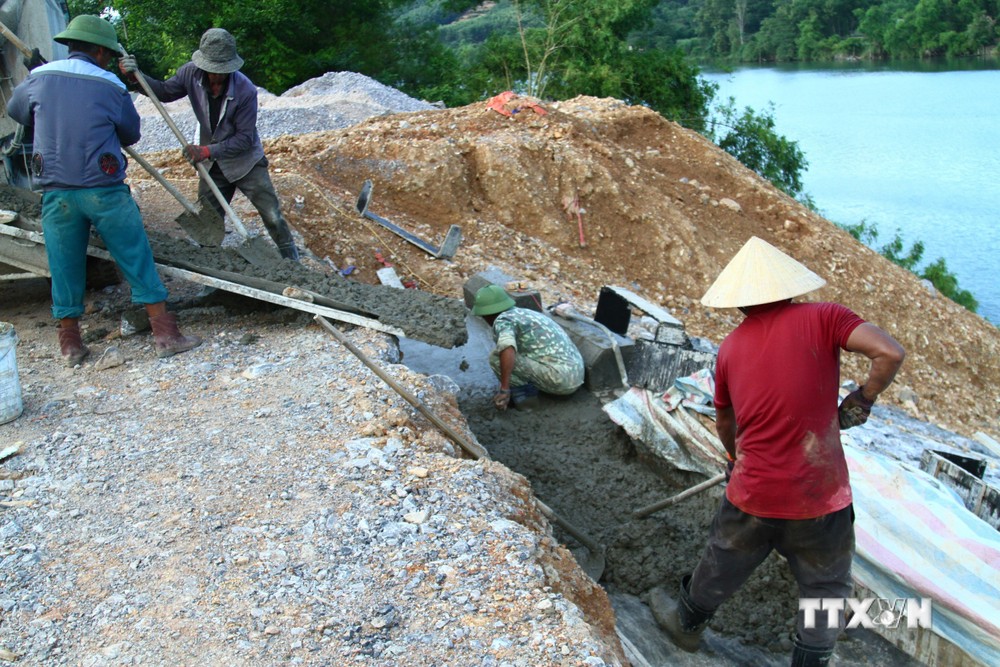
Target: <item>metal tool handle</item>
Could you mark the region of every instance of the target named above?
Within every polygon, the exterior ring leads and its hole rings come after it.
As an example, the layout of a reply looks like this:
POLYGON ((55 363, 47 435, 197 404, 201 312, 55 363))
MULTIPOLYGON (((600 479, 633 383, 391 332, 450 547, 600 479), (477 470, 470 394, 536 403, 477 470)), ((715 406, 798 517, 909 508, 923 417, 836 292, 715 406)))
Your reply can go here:
MULTIPOLYGON (((232 219, 239 232, 245 239, 248 235, 247 231, 239 217, 231 207, 213 180, 203 163, 193 163, 196 169, 228 216, 232 219)), ((177 138, 185 152, 189 145, 180 129, 173 120, 162 103, 152 90, 142 73, 137 70, 134 74, 147 97, 152 100, 157 109, 177 138)), ((123 52, 123 56, 128 54, 123 52)))
POLYGON ((129 145, 122 149, 141 166, 171 194, 179 201, 188 212, 194 215, 198 215, 199 211, 189 200, 154 167, 129 145))

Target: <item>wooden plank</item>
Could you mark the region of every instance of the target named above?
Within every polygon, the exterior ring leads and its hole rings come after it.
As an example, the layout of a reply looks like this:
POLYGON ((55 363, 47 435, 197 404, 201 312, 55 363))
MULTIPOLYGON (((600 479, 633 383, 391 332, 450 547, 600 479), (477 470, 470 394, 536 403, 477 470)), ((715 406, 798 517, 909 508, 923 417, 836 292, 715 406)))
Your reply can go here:
MULTIPOLYGON (((37 233, 21 229, 12 225, 0 224, 0 259, 4 265, 42 277, 51 277, 42 235, 37 233)), ((14 274, 19 276, 23 274, 14 274)))
MULTIPOLYGON (((406 338, 405 333, 400 329, 363 316, 338 310, 312 302, 296 300, 292 298, 213 277, 185 269, 157 263, 157 268, 165 274, 259 300, 325 317, 347 323, 368 328, 399 337, 406 338)), ((90 246, 87 254, 104 259, 111 259, 110 253, 102 249, 90 246)))

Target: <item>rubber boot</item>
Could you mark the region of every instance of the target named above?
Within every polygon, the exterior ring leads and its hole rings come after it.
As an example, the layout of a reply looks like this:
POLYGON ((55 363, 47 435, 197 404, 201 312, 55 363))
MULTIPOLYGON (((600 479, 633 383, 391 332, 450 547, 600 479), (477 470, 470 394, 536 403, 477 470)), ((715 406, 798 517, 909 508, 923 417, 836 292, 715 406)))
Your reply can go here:
POLYGON ((152 329, 156 352, 159 358, 164 358, 193 349, 201 344, 202 340, 196 336, 185 336, 179 331, 175 314, 169 312, 150 318, 150 324, 152 329))
POLYGON ((299 252, 294 243, 284 245, 280 245, 277 247, 282 258, 289 259, 297 262, 300 258, 299 252))
POLYGON ((791 662, 791 667, 826 667, 830 664, 834 649, 833 647, 827 648, 808 645, 801 642, 800 638, 796 635, 793 645, 793 650, 791 662))
POLYGON ((688 590, 691 576, 687 575, 681 581, 678 601, 673 600, 662 587, 654 588, 650 593, 650 608, 657 623, 668 635, 676 646, 687 652, 697 652, 704 629, 714 614, 699 607, 691 600, 688 590))
POLYGON ((78 319, 74 318, 65 318, 60 320, 60 324, 58 330, 58 338, 62 357, 65 360, 66 366, 71 368, 81 363, 89 354, 90 350, 83 344, 78 319))

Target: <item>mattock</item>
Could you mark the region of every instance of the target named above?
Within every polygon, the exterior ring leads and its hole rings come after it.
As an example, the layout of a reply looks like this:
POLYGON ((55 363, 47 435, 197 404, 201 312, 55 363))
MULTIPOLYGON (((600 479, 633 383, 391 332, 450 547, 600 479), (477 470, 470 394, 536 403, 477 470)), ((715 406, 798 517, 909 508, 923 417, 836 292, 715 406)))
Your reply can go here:
POLYGON ((356 209, 360 215, 376 222, 387 229, 433 256, 440 259, 452 259, 462 239, 462 233, 459 225, 451 225, 442 244, 439 248, 379 216, 368 211, 373 185, 371 180, 366 180, 364 183, 356 203, 356 209))

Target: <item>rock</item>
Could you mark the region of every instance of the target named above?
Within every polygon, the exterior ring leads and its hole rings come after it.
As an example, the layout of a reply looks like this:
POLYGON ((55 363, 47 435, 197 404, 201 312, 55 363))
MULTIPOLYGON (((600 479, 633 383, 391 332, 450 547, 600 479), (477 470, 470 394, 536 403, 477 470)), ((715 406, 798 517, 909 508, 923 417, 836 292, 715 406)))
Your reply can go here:
POLYGON ((719 205, 735 212, 742 212, 742 208, 740 204, 734 200, 729 198, 723 198, 719 200, 719 205))
POLYGON ((122 366, 125 362, 125 358, 120 349, 116 346, 112 345, 106 349, 94 364, 94 368, 100 371, 122 366))

